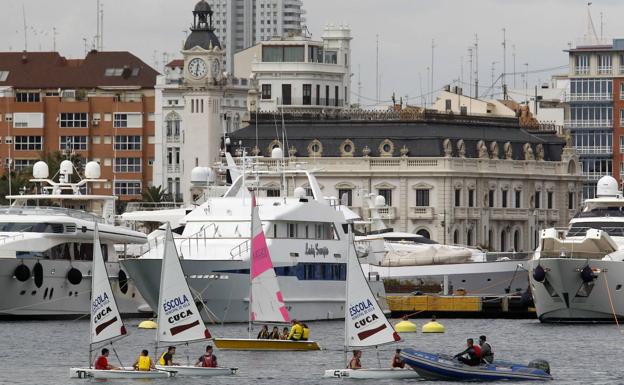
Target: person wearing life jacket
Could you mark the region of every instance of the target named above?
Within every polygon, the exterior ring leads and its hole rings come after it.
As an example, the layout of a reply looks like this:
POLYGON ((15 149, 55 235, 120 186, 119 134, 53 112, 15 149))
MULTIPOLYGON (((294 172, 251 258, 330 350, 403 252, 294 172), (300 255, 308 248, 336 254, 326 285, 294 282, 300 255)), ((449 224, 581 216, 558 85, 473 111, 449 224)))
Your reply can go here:
POLYGON ((405 363, 400 356, 401 349, 396 349, 395 354, 393 358, 392 365, 391 367, 394 368, 405 368, 405 363))
POLYGON ((206 350, 205 354, 204 354, 198 358, 198 360, 195 365, 197 367, 215 368, 218 366, 217 361, 217 357, 213 354, 213 350, 212 346, 208 345, 206 348, 206 350))
POLYGON ((361 363, 362 351, 360 350, 354 350, 353 352, 353 356, 349 363, 347 367, 347 369, 351 369, 355 370, 363 368, 362 367, 361 363))
POLYGON ((292 322, 292 326, 288 337, 288 340, 300 341, 302 339, 303 333, 303 328, 301 324, 297 320, 293 320, 292 322))
POLYGON ((479 345, 481 349, 481 360, 486 363, 491 364, 494 360, 494 354, 491 346, 490 343, 486 342, 486 337, 487 336, 483 335, 479 337, 479 345))
POLYGON ((142 350, 141 354, 138 358, 133 365, 134 369, 140 371, 146 371, 155 370, 155 367, 153 362, 149 356, 148 350, 142 350))
POLYGON ((269 339, 274 340, 280 340, 281 338, 281 336, 279 330, 277 326, 274 326, 273 330, 272 331, 269 336, 269 339))
POLYGON ((309 337, 310 331, 310 330, 306 323, 302 323, 302 339, 303 341, 307 341, 309 337))
POLYGON ((263 325, 260 331, 257 336, 257 339, 269 339, 269 333, 267 325, 263 325))
POLYGON ((463 351, 455 355, 454 358, 456 358, 461 362, 467 365, 472 366, 479 366, 481 359, 481 349, 479 345, 475 345, 473 338, 467 338, 467 348, 463 351))
POLYGON ((94 366, 96 370, 117 370, 120 368, 110 365, 108 362, 109 351, 107 348, 103 348, 101 352, 101 354, 96 360, 94 366))
POLYGON ((175 355, 176 351, 176 347, 174 346, 169 346, 166 352, 164 352, 161 356, 159 360, 159 365, 166 366, 171 366, 178 365, 173 362, 173 356, 175 355))

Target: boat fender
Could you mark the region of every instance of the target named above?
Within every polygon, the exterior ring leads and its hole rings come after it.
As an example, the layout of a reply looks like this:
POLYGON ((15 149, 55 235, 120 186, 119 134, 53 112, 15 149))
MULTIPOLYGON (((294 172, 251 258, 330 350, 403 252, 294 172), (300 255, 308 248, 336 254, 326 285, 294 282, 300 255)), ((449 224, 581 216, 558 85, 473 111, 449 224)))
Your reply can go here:
POLYGON ((545 279, 546 273, 544 269, 541 265, 537 264, 539 265, 534 269, 533 274, 533 278, 538 282, 543 282, 545 279))
POLYGON ((120 270, 118 274, 118 280, 120 291, 125 295, 128 291, 128 277, 124 270, 120 270))
POLYGON ((21 282, 25 282, 26 281, 30 278, 31 274, 29 267, 22 263, 23 264, 18 265, 14 271, 14 275, 17 280, 21 282))
POLYGON ((81 283, 83 277, 81 272, 77 269, 73 267, 68 271, 66 278, 73 285, 77 285, 81 283))
POLYGON ((592 282, 596 277, 593 272, 589 265, 586 265, 580 272, 583 282, 588 283, 592 282))
POLYGON ((37 288, 41 288, 41 287, 43 283, 43 268, 40 262, 38 262, 34 265, 33 270, 33 272, 34 282, 37 288))

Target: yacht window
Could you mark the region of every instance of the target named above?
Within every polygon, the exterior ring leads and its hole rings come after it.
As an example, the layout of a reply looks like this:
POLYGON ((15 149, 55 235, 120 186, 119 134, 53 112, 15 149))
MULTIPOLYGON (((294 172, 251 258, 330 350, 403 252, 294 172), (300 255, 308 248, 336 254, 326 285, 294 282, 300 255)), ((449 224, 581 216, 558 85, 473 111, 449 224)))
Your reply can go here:
POLYGON ((588 229, 596 229, 605 231, 611 236, 615 236, 624 237, 624 223, 612 222, 576 222, 578 223, 573 223, 567 235, 570 236, 584 236, 588 229))
POLYGON ((42 223, 12 222, 8 222, 4 223, 0 223, 0 232, 20 232, 43 233, 63 233, 63 225, 61 224, 42 223))
POLYGON ((297 225, 294 223, 288 223, 288 237, 291 238, 297 238, 297 225))
MULTIPOLYGON (((93 258, 93 243, 62 243, 42 252, 26 251, 16 251, 16 258, 35 258, 55 260, 68 260, 72 259, 76 260, 91 261, 93 258)), ((108 260, 108 250, 107 245, 101 245, 103 258, 105 262, 108 260)))

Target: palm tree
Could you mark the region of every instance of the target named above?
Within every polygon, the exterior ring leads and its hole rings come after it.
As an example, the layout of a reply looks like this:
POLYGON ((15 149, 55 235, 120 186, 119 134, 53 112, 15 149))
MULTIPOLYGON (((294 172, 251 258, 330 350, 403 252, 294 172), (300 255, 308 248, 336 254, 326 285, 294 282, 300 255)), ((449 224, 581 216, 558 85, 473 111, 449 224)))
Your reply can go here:
POLYGON ((150 186, 143 191, 142 198, 142 202, 158 203, 165 202, 167 195, 162 187, 163 186, 150 186))

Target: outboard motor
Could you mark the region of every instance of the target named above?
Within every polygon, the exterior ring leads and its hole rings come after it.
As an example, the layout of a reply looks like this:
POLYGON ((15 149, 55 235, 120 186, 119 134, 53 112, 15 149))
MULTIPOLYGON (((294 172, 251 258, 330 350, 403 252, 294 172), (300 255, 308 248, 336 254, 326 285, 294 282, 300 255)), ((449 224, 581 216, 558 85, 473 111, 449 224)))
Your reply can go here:
POLYGON ((546 273, 544 269, 541 265, 537 264, 539 265, 533 270, 533 278, 538 282, 543 282, 545 279, 546 273))
POLYGON ((545 360, 541 359, 534 359, 536 360, 532 360, 527 367, 539 369, 543 371, 548 374, 550 374, 550 367, 549 363, 545 360))
POLYGON ((593 281, 596 277, 593 271, 588 264, 581 270, 580 274, 582 279, 584 283, 589 283, 593 281))

